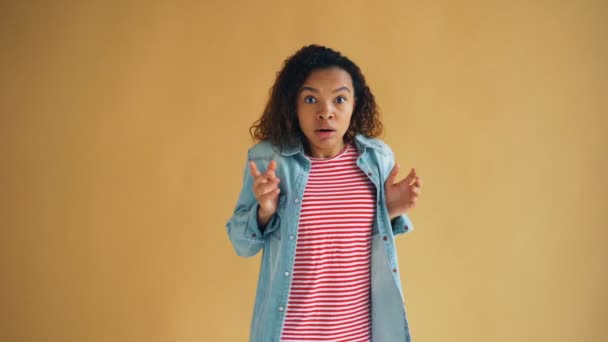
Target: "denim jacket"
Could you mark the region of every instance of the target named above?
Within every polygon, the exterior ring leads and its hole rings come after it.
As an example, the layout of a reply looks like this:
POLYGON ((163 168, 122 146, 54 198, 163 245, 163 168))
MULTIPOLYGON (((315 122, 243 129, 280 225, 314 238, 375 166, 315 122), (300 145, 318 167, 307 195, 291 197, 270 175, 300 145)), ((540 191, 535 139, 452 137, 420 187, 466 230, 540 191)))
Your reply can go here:
MULTIPOLYGON (((274 159, 277 163, 276 174, 280 181, 280 193, 277 211, 263 229, 258 226, 257 219, 258 205, 252 190, 253 179, 246 164, 243 185, 233 215, 226 224, 229 238, 237 254, 244 257, 250 257, 263 250, 250 333, 250 342, 278 342, 282 331, 291 283, 291 275, 293 270, 301 204, 311 165, 301 145, 278 147, 264 140, 248 150, 248 159, 254 161, 261 173, 265 171, 270 161, 274 159)), ((390 219, 385 202, 384 183, 394 164, 394 157, 390 148, 380 140, 357 135, 354 140, 359 156, 356 162, 359 168, 366 174, 375 186, 377 203, 372 233, 371 272, 371 296, 372 342, 411 342, 410 334, 401 284, 396 250, 394 241, 395 235, 413 231, 412 223, 406 214, 390 219)))

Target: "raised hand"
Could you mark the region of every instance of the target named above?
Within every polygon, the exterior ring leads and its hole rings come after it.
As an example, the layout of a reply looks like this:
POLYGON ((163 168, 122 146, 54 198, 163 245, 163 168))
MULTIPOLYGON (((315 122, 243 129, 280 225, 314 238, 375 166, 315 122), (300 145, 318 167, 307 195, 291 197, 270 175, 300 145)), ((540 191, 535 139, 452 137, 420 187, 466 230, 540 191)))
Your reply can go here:
POLYGON ((422 181, 419 176, 417 176, 414 168, 412 168, 409 174, 399 182, 395 183, 397 175, 399 171, 399 165, 395 165, 391 171, 385 183, 385 199, 389 215, 391 219, 404 213, 411 208, 415 207, 417 200, 421 193, 422 181))
POLYGON ((267 169, 264 173, 260 173, 254 161, 249 161, 250 172, 254 179, 253 186, 253 191, 256 199, 259 205, 258 214, 258 222, 261 227, 265 226, 277 210, 279 196, 280 190, 278 186, 280 179, 276 175, 276 163, 273 159, 269 164, 267 169))

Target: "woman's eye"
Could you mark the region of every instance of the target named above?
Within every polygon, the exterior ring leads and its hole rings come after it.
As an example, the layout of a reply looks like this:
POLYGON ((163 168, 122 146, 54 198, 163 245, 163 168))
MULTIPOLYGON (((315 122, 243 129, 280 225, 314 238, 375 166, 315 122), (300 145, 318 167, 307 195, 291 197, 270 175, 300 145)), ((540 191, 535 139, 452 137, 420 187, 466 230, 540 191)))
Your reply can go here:
POLYGON ((306 96, 304 99, 304 102, 307 103, 316 103, 316 99, 314 97, 310 96, 306 96))
POLYGON ((340 97, 337 97, 335 101, 340 104, 344 103, 348 100, 344 97, 342 96, 338 96, 340 97))

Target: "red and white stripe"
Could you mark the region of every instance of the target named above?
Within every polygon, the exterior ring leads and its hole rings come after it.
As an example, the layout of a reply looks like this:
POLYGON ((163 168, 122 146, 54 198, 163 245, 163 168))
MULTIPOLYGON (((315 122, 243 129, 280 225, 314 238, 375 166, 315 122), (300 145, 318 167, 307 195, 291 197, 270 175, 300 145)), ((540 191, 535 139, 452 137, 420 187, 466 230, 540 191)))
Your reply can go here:
POLYGON ((293 276, 281 339, 282 342, 331 341, 371 341, 370 267, 372 226, 375 213, 375 188, 364 173, 355 165, 358 154, 355 145, 349 145, 341 154, 328 159, 311 159, 312 163, 309 178, 304 193, 300 218, 293 276))

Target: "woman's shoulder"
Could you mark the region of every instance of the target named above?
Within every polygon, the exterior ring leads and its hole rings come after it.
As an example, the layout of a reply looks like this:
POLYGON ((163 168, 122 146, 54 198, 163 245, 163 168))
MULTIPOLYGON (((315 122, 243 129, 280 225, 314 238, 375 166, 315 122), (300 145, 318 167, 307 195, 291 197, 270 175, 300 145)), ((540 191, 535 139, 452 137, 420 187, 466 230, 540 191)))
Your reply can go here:
POLYGON ((357 135, 355 139, 362 145, 370 148, 386 156, 393 156, 393 152, 389 145, 382 140, 378 138, 371 137, 367 137, 362 135, 357 135))
POLYGON ((279 146, 272 144, 269 140, 265 140, 257 143, 248 149, 248 155, 250 159, 272 159, 279 155, 281 150, 279 146))

